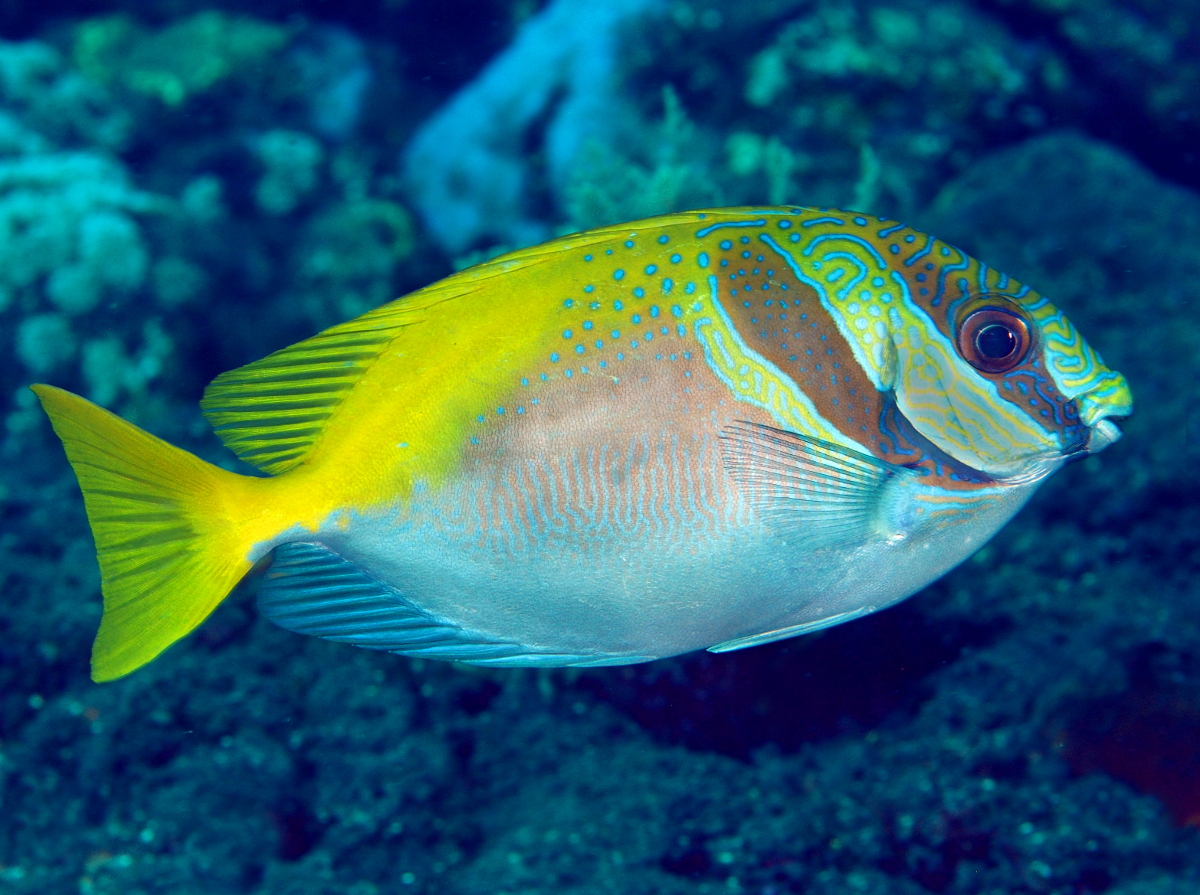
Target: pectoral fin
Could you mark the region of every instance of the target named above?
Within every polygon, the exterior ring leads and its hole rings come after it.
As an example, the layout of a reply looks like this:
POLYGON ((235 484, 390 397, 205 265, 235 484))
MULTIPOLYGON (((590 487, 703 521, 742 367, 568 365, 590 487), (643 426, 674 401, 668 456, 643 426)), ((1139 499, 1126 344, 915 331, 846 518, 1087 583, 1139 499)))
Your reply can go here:
POLYGON ((796 534, 812 549, 852 546, 895 534, 887 524, 889 501, 903 484, 919 475, 913 471, 825 441, 750 422, 739 422, 723 427, 720 436, 724 464, 734 481, 741 486, 758 512, 782 530, 796 534))

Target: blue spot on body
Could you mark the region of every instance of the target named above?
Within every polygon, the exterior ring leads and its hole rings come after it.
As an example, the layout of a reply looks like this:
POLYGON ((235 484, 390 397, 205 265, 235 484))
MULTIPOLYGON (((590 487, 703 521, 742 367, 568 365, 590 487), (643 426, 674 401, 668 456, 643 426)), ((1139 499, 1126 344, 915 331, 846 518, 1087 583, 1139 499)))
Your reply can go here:
POLYGON ((698 256, 698 265, 702 268, 707 268, 709 263, 709 258, 706 252, 701 252, 698 256))
POLYGON ((622 269, 616 269, 613 274, 614 279, 619 280, 623 279, 625 275, 625 271, 622 269))
POLYGON ((657 266, 654 264, 650 264, 645 267, 645 272, 648 276, 654 274, 657 270, 657 266))

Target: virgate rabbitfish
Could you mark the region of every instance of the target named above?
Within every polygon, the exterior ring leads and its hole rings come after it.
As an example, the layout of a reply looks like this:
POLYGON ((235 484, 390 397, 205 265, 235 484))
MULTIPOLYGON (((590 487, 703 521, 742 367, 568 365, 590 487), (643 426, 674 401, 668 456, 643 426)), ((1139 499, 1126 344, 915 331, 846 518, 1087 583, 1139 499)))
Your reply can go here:
POLYGON ((274 556, 257 595, 259 610, 286 629, 375 649, 496 666, 604 665, 637 662, 702 648, 728 650, 801 634, 862 616, 908 596, 970 555, 1007 521, 1051 471, 1113 442, 1132 404, 1129 388, 1046 298, 945 243, 898 223, 852 212, 806 208, 734 208, 674 214, 571 235, 470 268, 213 381, 201 406, 227 447, 268 476, 241 476, 216 468, 66 391, 35 385, 79 479, 99 556, 105 607, 91 662, 99 681, 127 675, 199 625, 258 561, 274 556))

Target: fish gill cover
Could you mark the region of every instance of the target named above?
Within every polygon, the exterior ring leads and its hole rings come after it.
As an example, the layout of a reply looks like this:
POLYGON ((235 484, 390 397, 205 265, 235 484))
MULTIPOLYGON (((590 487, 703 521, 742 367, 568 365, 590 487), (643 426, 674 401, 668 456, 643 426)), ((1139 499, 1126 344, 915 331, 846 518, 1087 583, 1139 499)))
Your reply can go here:
POLYGON ((0 582, 0 892, 411 892, 1098 893, 1164 895, 1200 888, 1198 749, 1200 706, 1200 450, 1200 203, 1196 162, 1200 32, 1185 0, 1089 0, 645 2, 381 0, 340 5, 129 3, 0 6, 0 238, 0 582), (692 206, 770 202, 852 206, 919 225, 1052 296, 1132 385, 1140 404, 1121 444, 1060 473, 986 549, 909 603, 823 634, 738 653, 584 671, 472 669, 369 653, 285 633, 256 616, 247 590, 226 602, 202 629, 142 672, 103 688, 89 683, 86 658, 100 610, 97 570, 75 482, 26 386, 39 379, 76 390, 176 443, 233 468, 194 407, 210 378, 496 252, 576 229, 692 206))

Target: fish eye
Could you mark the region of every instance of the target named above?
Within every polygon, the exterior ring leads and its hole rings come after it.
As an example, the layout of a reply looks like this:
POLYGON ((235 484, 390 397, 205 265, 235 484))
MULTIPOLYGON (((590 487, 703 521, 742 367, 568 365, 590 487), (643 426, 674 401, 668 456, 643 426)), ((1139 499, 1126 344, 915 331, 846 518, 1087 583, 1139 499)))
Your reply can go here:
POLYGON ((976 309, 966 317, 958 331, 957 346, 960 353, 971 365, 983 372, 996 374, 1008 372, 1022 363, 1025 359, 1032 341, 1028 324, 1022 316, 1008 309, 991 306, 976 309))

